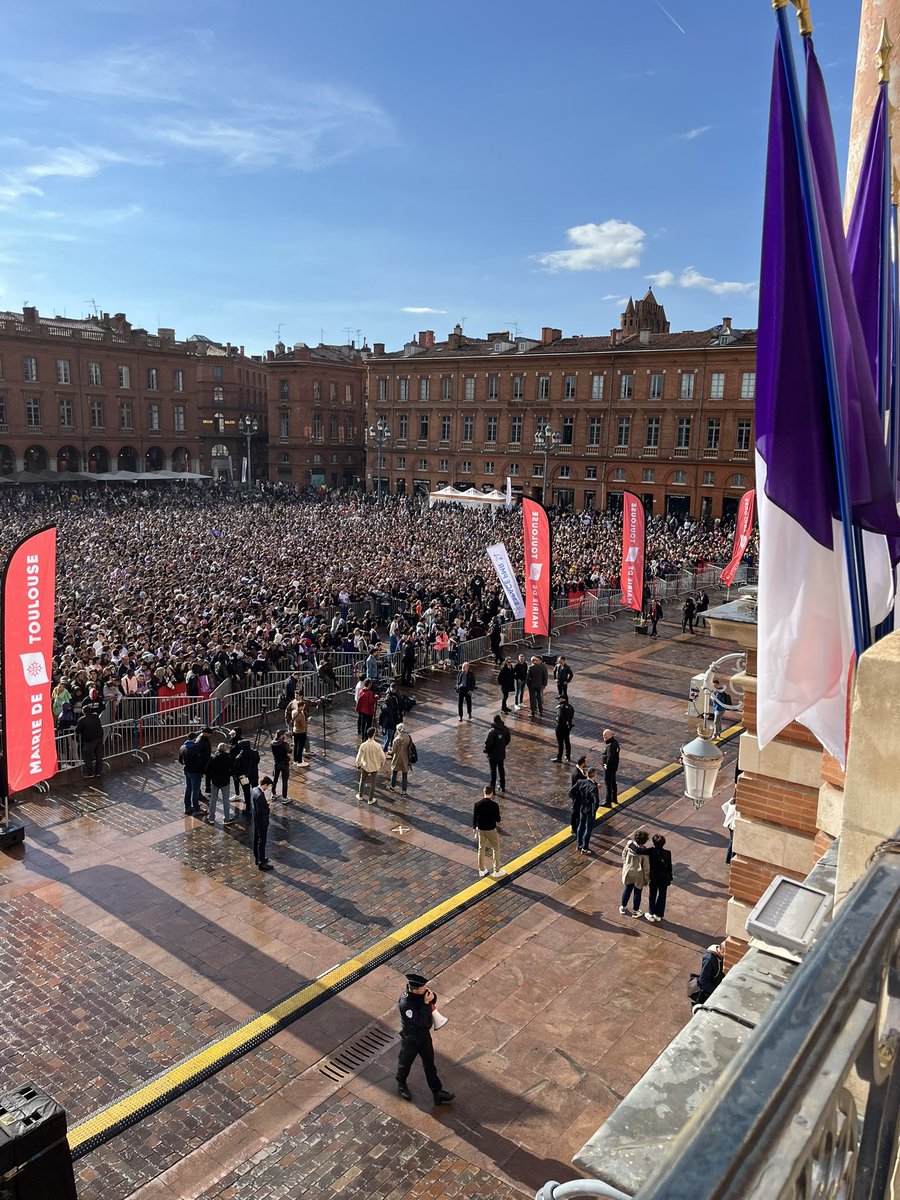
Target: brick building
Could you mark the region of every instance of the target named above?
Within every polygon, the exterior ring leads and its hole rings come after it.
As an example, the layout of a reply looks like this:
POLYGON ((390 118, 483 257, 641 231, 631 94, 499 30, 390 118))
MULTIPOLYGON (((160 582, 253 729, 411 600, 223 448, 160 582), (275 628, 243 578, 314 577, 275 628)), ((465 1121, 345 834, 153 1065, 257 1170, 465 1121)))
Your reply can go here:
POLYGON ((671 333, 664 310, 649 290, 641 301, 630 300, 617 329, 602 337, 563 337, 559 329, 544 328, 539 339, 495 331, 480 339, 467 337, 459 326, 441 343, 427 330, 395 353, 376 343, 367 362, 368 424, 382 417, 390 430, 380 456, 369 446, 368 486, 406 494, 447 484, 478 489, 504 485, 509 475, 517 492, 576 508, 618 506, 624 489, 639 494, 650 512, 732 517, 742 492, 753 483, 756 331, 733 329, 730 317, 706 331, 671 333), (549 452, 545 482, 543 448, 536 445, 535 434, 547 425, 560 439, 549 452))
POLYGON ((281 343, 267 353, 265 366, 269 377, 269 444, 268 449, 269 479, 304 486, 350 487, 359 485, 363 475, 364 359, 367 349, 357 350, 353 344, 344 347, 321 345, 312 348, 301 342, 288 349, 281 343))
POLYGON ((25 470, 34 472, 197 471, 219 477, 240 474, 241 457, 246 453, 246 441, 236 428, 240 415, 255 417, 260 431, 251 450, 254 477, 265 473, 267 373, 263 361, 245 356, 242 348, 196 336, 178 342, 173 329, 160 329, 155 335, 132 327, 123 313, 79 320, 41 317, 36 308, 25 307, 22 313, 0 312, 0 475, 25 470))

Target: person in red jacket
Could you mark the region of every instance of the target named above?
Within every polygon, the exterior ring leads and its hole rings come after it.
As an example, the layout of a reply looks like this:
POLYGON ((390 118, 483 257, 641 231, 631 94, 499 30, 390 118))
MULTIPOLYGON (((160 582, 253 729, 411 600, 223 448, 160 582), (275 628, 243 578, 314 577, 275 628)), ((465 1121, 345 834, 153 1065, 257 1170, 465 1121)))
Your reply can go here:
POLYGON ((356 709, 358 717, 357 732, 360 739, 364 739, 369 729, 374 723, 374 716, 376 708, 377 699, 370 680, 365 680, 360 690, 356 703, 356 709))

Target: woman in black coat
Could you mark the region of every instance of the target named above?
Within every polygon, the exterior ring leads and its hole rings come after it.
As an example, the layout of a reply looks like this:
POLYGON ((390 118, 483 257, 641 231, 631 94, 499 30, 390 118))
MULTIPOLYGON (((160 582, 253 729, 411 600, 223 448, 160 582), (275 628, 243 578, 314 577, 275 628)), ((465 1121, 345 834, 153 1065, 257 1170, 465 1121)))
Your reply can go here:
POLYGON ((656 834, 651 838, 652 846, 649 852, 650 877, 649 886, 649 911, 644 914, 646 919, 652 923, 659 923, 665 914, 667 890, 673 879, 671 853, 665 848, 666 838, 662 835, 656 834))

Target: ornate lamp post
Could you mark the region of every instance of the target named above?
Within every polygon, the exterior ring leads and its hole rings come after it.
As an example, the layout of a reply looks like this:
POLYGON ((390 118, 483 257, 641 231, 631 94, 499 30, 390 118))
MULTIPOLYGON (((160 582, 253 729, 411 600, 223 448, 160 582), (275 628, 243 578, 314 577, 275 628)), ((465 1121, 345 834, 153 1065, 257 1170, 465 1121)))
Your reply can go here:
POLYGON ((548 501, 548 461, 550 451, 560 445, 562 439, 560 433, 551 429, 550 424, 544 424, 537 429, 535 435, 535 445, 538 450, 542 450, 544 459, 542 490, 542 502, 546 505, 548 501))
POLYGON ((391 436, 391 432, 385 420, 382 416, 377 422, 368 429, 369 438, 375 442, 376 448, 376 464, 378 472, 377 479, 377 504, 382 505, 382 480, 381 473, 382 451, 384 443, 391 436))
MULTIPOLYGON (((742 670, 746 661, 742 654, 730 654, 722 657, 711 664, 704 675, 702 687, 702 716, 697 728, 698 736, 681 748, 685 779, 685 793, 697 809, 714 795, 717 776, 724 756, 722 750, 712 742, 716 727, 715 721, 710 711, 711 684, 717 674, 727 666, 740 666, 742 670)), ((731 703, 721 706, 728 711, 740 711, 740 704, 731 703)))
POLYGON ((247 494, 249 498, 252 494, 251 446, 251 439, 259 430, 259 422, 255 416, 246 415, 239 418, 238 425, 239 432, 245 436, 246 440, 247 484, 247 494))

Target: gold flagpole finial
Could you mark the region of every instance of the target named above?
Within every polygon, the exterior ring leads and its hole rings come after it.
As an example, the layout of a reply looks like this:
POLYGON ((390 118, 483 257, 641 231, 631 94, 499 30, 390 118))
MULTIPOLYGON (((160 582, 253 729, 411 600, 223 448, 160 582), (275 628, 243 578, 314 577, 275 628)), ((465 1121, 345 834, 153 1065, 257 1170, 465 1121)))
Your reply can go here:
POLYGON ((772 9, 776 11, 786 7, 790 0, 771 0, 772 9))
POLYGON ((875 57, 878 71, 878 83, 889 83, 890 71, 890 60, 893 44, 889 36, 887 22, 883 19, 880 38, 875 57))
POLYGON ((802 37, 808 37, 812 35, 813 31, 813 25, 811 17, 809 0, 791 0, 797 10, 797 15, 800 33, 802 37))

